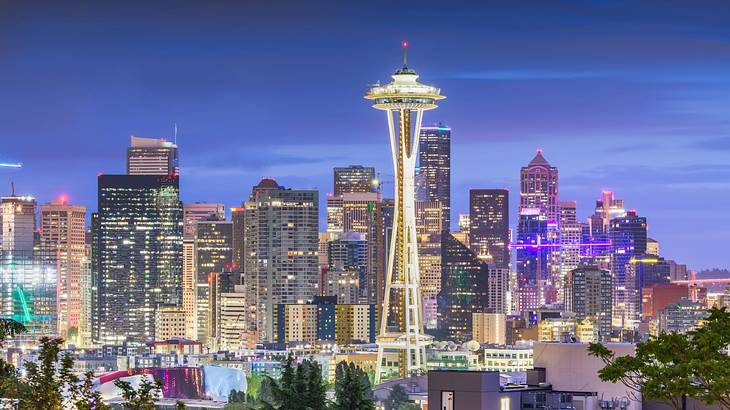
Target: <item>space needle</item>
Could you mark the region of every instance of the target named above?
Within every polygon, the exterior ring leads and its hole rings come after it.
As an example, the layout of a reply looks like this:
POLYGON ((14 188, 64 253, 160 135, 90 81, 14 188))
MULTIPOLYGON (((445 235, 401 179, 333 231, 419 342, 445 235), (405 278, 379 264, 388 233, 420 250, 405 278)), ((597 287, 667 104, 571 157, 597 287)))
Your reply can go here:
POLYGON ((416 71, 407 66, 407 42, 403 42, 403 67, 395 71, 390 83, 372 85, 367 91, 365 98, 372 101, 373 107, 386 112, 395 176, 395 206, 393 220, 393 234, 391 238, 379 332, 376 339, 378 347, 375 384, 379 384, 382 378, 398 377, 403 378, 425 373, 426 369, 425 348, 432 343, 432 337, 424 334, 416 234, 414 176, 423 112, 437 107, 436 102, 445 98, 438 88, 420 83, 416 71), (386 349, 391 352, 396 351, 399 356, 398 375, 391 372, 383 376, 383 362, 386 349))

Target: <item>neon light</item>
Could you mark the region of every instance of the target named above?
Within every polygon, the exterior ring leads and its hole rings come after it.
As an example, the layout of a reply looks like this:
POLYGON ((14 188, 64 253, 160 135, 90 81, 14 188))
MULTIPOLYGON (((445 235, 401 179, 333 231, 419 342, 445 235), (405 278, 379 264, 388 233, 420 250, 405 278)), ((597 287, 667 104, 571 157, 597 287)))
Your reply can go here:
POLYGON ((569 247, 573 246, 586 247, 593 247, 608 246, 612 245, 612 242, 607 242, 582 243, 572 244, 551 244, 553 243, 545 244, 540 243, 536 244, 531 244, 513 243, 509 244, 509 248, 517 249, 530 248, 546 248, 569 247))
POLYGON ((24 322, 30 322, 31 318, 30 313, 24 293, 22 289, 18 286, 16 290, 18 294, 21 304, 25 318, 24 322))

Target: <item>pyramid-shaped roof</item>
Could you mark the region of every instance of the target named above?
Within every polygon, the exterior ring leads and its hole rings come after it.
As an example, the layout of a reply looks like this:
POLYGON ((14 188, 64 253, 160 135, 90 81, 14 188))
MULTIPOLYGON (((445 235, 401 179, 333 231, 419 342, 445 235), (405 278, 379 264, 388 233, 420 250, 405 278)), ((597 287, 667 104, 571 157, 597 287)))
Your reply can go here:
POLYGON ((528 165, 530 166, 541 165, 546 166, 550 166, 549 162, 543 157, 541 149, 537 149, 537 152, 534 158, 530 161, 528 165))

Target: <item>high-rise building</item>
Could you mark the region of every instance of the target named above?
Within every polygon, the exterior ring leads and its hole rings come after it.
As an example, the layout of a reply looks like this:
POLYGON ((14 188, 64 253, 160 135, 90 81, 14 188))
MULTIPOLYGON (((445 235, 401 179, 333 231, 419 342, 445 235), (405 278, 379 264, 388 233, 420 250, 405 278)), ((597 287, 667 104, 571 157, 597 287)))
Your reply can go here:
POLYGON ((244 271, 246 275, 246 302, 250 309, 247 319, 247 344, 251 345, 260 342, 272 341, 274 337, 273 316, 275 306, 279 304, 303 303, 320 294, 319 285, 320 279, 318 265, 318 191, 286 189, 271 179, 264 178, 252 191, 249 201, 245 203, 245 220, 244 271))
POLYGON ((442 271, 441 290, 438 296, 438 314, 439 328, 447 332, 451 339, 461 342, 471 340, 472 334, 472 313, 487 312, 504 313, 490 310, 488 295, 489 295, 489 266, 472 251, 450 234, 444 232, 442 236, 441 254, 442 271))
MULTIPOLYGON (((415 168, 421 133, 421 125, 424 111, 436 108, 436 102, 444 98, 439 89, 418 82, 418 73, 406 66, 404 42, 404 65, 392 75, 392 82, 385 84, 376 84, 368 88, 365 98, 372 101, 374 108, 386 111, 388 118, 388 127, 395 178, 394 185, 395 200, 392 238, 385 278, 385 288, 377 341, 378 353, 374 383, 380 384, 386 350, 397 351, 398 356, 397 377, 404 378, 427 370, 425 350, 433 338, 425 334, 421 308, 420 282, 417 252, 415 212, 415 168), (398 327, 389 329, 388 322, 392 313, 398 327), (396 290, 393 301, 396 312, 390 311, 392 290, 396 290)), ((448 229, 449 224, 445 222, 444 227, 448 229)), ((426 165, 422 160, 421 167, 426 165)))
POLYGON ((280 343, 330 341, 342 345, 357 343, 372 343, 375 339, 375 310, 373 305, 365 304, 342 304, 334 297, 316 297, 312 302, 301 304, 277 304, 274 317, 275 332, 275 340, 280 343))
POLYGON ((469 247, 481 257, 487 256, 498 268, 509 269, 510 263, 510 256, 509 243, 510 239, 509 224, 509 193, 507 189, 470 189, 469 236, 469 247))
POLYGON ((92 218, 94 261, 95 288, 94 340, 99 343, 117 344, 128 340, 142 342, 154 339, 154 328, 155 308, 160 304, 181 304, 182 285, 181 280, 183 236, 183 211, 179 196, 179 180, 177 175, 99 175, 98 180, 98 213, 92 218))
POLYGON ((37 202, 34 197, 15 195, 14 185, 10 196, 0 198, 0 222, 2 229, 0 252, 0 317, 7 319, 12 319, 21 323, 26 327, 27 332, 12 339, 13 344, 22 347, 31 347, 36 345, 39 338, 44 336, 51 337, 58 337, 58 323, 57 316, 58 308, 57 289, 58 285, 55 260, 49 261, 41 257, 41 242, 35 240, 36 217, 37 202))
MULTIPOLYGON (((565 279, 569 272, 579 267, 581 263, 581 245, 583 238, 583 224, 577 220, 576 201, 560 201, 560 221, 559 225, 560 233, 560 276, 565 279)), ((559 291, 560 301, 564 302, 562 299, 563 293, 559 291)), ((564 283, 564 280, 558 283, 559 287, 564 283)))
POLYGON ((489 344, 506 345, 506 318, 504 313, 486 313, 480 312, 478 313, 473 313, 472 316, 473 339, 482 344, 489 344))
POLYGON ((207 220, 212 218, 215 220, 225 220, 225 205, 218 203, 206 203, 197 202, 193 203, 185 203, 183 206, 183 230, 185 238, 195 238, 195 232, 196 222, 200 220, 207 220))
POLYGON ((246 330, 245 320, 246 312, 245 285, 236 285, 232 292, 228 292, 220 293, 218 329, 218 348, 222 350, 234 351, 239 349, 245 336, 246 330))
POLYGON ((520 177, 520 210, 527 208, 536 209, 550 221, 558 221, 559 217, 558 186, 558 169, 550 165, 548 161, 542 156, 542 150, 538 149, 534 158, 529 162, 527 166, 521 168, 520 177))
POLYGON ((566 278, 564 301, 566 311, 574 313, 579 321, 589 318, 595 321, 598 335, 600 340, 607 340, 611 337, 612 309, 612 281, 610 272, 593 267, 584 267, 571 270, 566 278))
POLYGON ((646 253, 647 235, 647 225, 645 217, 639 217, 635 211, 628 211, 625 216, 612 219, 610 223, 611 253, 610 265, 613 278, 614 294, 613 327, 631 329, 638 323, 640 316, 640 293, 639 282, 634 270, 627 268, 633 257, 646 253))
POLYGON ((537 305, 550 304, 558 301, 558 292, 561 285, 560 270, 560 249, 550 245, 559 244, 559 220, 560 216, 558 196, 558 169, 550 165, 542 154, 542 150, 538 149, 534 158, 520 172, 520 202, 518 212, 516 259, 516 269, 518 281, 519 309, 530 309, 537 305), (535 297, 525 297, 532 294, 535 297))
POLYGON ((195 263, 196 272, 194 285, 195 305, 194 318, 193 322, 195 339, 205 344, 210 343, 209 339, 214 328, 211 319, 211 300, 213 296, 211 292, 214 280, 225 268, 233 262, 233 225, 231 221, 219 220, 217 215, 212 215, 206 220, 196 220, 194 247, 195 263))
POLYGON ((338 303, 368 303, 370 298, 365 285, 368 279, 368 252, 369 248, 366 234, 357 232, 349 232, 341 234, 334 234, 334 238, 328 242, 327 247, 328 264, 324 292, 324 296, 338 296, 338 303))
POLYGON ((668 333, 672 332, 681 333, 686 333, 694 330, 700 325, 702 321, 708 317, 710 313, 702 303, 698 302, 693 302, 683 297, 676 303, 668 305, 659 311, 658 317, 650 330, 654 336, 663 333, 668 333))
POLYGON ((243 207, 235 207, 231 209, 231 215, 233 234, 232 242, 233 248, 233 262, 241 269, 243 269, 244 263, 245 226, 245 211, 243 207))
POLYGON ((672 284, 654 284, 650 286, 642 288, 642 321, 656 318, 659 312, 670 304, 677 303, 680 299, 689 297, 689 291, 687 286, 672 284))
POLYGON ((660 245, 658 240, 651 238, 647 238, 647 249, 646 253, 649 255, 658 256, 656 257, 660 256, 660 245))
POLYGON ((175 144, 167 141, 163 138, 152 138, 140 137, 132 135, 130 147, 127 148, 127 175, 179 175, 178 154, 178 150, 175 144))
POLYGON ((36 217, 37 203, 34 197, 28 196, 17 196, 14 191, 10 196, 5 196, 0 199, 0 222, 2 223, 1 244, 0 250, 6 253, 22 254, 30 257, 33 253, 35 241, 34 236, 36 225, 36 217))
POLYGON ((516 262, 518 305, 518 310, 523 311, 538 308, 549 301, 546 284, 549 278, 548 271, 549 250, 547 241, 548 229, 546 216, 537 208, 522 208, 518 217, 517 237, 515 242, 516 254, 516 262))
POLYGON ((41 259, 46 263, 54 265, 58 279, 58 331, 60 336, 67 340, 71 340, 71 335, 78 334, 81 311, 81 277, 86 251, 85 225, 86 211, 84 206, 68 204, 66 199, 62 197, 57 201, 42 205, 40 211, 40 223, 41 259), (73 332, 68 334, 72 328, 73 332))
POLYGON ((451 152, 451 128, 439 123, 438 125, 421 127, 418 152, 418 165, 422 180, 424 196, 423 200, 437 202, 441 205, 442 213, 442 226, 444 230, 450 231, 450 212, 451 152))
POLYGON ((78 347, 87 347, 93 345, 92 330, 92 321, 94 306, 93 297, 95 280, 92 274, 92 235, 90 229, 85 229, 85 236, 84 255, 81 263, 79 287, 80 297, 80 307, 78 333, 78 347))
POLYGON ((340 196, 346 193, 361 193, 374 192, 378 186, 374 167, 366 167, 359 165, 353 165, 346 167, 334 167, 334 197, 340 196))
POLYGON ((182 307, 175 305, 159 305, 155 311, 155 340, 160 341, 170 340, 174 338, 185 338, 187 333, 186 326, 186 322, 185 312, 182 307))

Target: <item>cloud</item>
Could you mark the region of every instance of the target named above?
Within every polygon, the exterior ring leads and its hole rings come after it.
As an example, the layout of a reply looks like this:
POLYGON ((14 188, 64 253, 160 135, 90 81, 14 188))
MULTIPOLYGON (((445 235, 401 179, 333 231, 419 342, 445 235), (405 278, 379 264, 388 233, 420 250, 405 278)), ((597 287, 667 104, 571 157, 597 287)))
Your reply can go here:
POLYGON ((714 138, 704 139, 690 144, 691 147, 704 150, 709 150, 714 151, 718 150, 723 151, 730 151, 730 137, 716 137, 714 138))

